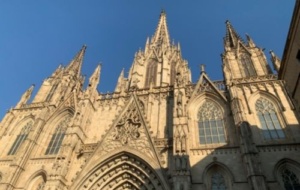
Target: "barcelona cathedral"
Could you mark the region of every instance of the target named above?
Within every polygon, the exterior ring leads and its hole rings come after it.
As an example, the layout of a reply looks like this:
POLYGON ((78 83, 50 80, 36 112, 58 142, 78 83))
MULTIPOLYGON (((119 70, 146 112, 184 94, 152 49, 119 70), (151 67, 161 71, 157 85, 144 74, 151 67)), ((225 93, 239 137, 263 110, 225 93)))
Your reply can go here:
MULTIPOLYGON (((221 55, 224 80, 220 81, 212 81, 202 66, 198 81, 192 83, 188 62, 181 56, 181 46, 171 43, 166 18, 166 13, 162 10, 154 36, 147 40, 144 49, 136 52, 128 76, 121 72, 113 93, 99 93, 97 89, 101 72, 101 65, 97 66, 89 79, 87 87, 83 88, 84 78, 81 72, 86 46, 81 49, 66 67, 58 66, 51 76, 45 79, 35 96, 31 97, 34 86, 30 87, 21 97, 16 106, 8 111, 0 123, 0 190, 253 190, 300 190, 300 144, 299 103, 287 88, 285 80, 272 72, 262 48, 258 47, 250 36, 243 40, 228 20, 225 25, 224 50, 221 55)), ((275 70, 280 73, 283 62, 271 51, 271 61, 275 70)), ((299 10, 296 15, 294 20, 299 21, 299 10)), ((299 30, 297 24, 294 30, 299 30)))

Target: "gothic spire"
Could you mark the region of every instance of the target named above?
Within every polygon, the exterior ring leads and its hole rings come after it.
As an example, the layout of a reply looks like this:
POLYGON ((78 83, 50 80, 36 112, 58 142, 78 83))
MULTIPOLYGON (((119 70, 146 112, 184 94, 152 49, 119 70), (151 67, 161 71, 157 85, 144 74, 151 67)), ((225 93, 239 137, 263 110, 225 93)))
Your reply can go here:
POLYGON ((71 73, 69 74, 74 75, 78 78, 79 78, 81 70, 83 59, 87 46, 85 45, 83 45, 83 47, 81 49, 76 55, 67 67, 66 70, 66 72, 71 73))
POLYGON ((170 45, 170 39, 167 24, 166 18, 166 14, 164 10, 162 10, 160 14, 160 16, 157 28, 155 33, 152 39, 152 43, 159 44, 159 45, 162 44, 170 45))
POLYGON ((225 46, 230 47, 236 47, 238 42, 240 42, 244 44, 244 42, 242 38, 240 37, 231 24, 228 20, 224 23, 226 23, 226 35, 224 39, 225 46))
POLYGON ((100 63, 96 68, 94 72, 91 76, 89 80, 88 88, 95 89, 96 89, 100 81, 101 65, 100 63))

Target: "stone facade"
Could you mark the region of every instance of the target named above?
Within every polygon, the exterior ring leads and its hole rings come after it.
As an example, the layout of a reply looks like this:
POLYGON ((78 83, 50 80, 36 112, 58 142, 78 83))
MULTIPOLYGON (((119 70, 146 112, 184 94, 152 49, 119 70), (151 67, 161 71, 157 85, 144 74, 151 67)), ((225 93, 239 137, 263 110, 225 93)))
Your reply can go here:
POLYGON ((53 74, 45 80, 30 104, 29 101, 34 86, 30 87, 24 94, 15 108, 9 110, 1 122, 0 129, 0 189, 11 190, 21 189, 32 190, 81 190, 140 189, 185 190, 224 189, 235 190, 292 189, 300 188, 300 139, 299 116, 294 104, 288 95, 283 81, 272 73, 262 49, 256 46, 252 39, 247 35, 247 43, 239 36, 230 23, 226 21, 226 35, 224 39, 224 51, 222 55, 224 81, 211 81, 202 66, 199 79, 195 85, 191 81, 191 74, 187 61, 182 58, 180 46, 170 42, 165 12, 162 12, 154 36, 146 42, 145 49, 137 52, 127 79, 121 71, 114 93, 100 94, 97 89, 101 72, 100 64, 89 79, 88 86, 83 90, 84 77, 80 73, 86 47, 84 45, 67 67, 59 66, 53 74))

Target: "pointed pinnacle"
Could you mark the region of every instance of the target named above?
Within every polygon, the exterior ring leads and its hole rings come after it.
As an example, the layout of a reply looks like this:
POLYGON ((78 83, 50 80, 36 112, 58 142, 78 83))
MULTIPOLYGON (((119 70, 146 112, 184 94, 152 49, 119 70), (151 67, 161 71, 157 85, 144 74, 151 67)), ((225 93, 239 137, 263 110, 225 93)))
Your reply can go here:
POLYGON ((251 37, 249 36, 251 35, 246 34, 247 42, 248 40, 248 45, 251 47, 255 47, 256 46, 251 37))
POLYGON ((80 75, 81 68, 83 60, 83 59, 87 46, 85 45, 83 45, 81 49, 75 56, 68 66, 67 65, 66 71, 69 72, 73 72, 78 78, 80 75))

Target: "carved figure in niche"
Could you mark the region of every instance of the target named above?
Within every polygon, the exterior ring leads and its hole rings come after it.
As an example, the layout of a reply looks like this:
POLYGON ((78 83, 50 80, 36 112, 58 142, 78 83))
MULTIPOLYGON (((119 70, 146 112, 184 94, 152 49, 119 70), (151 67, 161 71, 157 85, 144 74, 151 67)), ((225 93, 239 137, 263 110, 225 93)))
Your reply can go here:
POLYGON ((177 116, 180 117, 183 115, 183 112, 181 104, 180 103, 177 107, 177 116))
POLYGON ((184 156, 180 159, 182 159, 181 166, 182 171, 183 170, 187 170, 187 160, 186 156, 184 156))
POLYGON ((182 104, 182 93, 183 92, 179 91, 177 99, 177 104, 182 104))
POLYGON ((178 156, 178 154, 175 158, 175 169, 178 170, 187 170, 188 168, 188 157, 186 155, 178 156))
POLYGON ((176 156, 178 157, 175 157, 175 169, 177 170, 181 170, 181 161, 180 157, 176 156))
POLYGON ((186 151, 186 137, 184 134, 181 139, 181 151, 184 152, 186 151))
POLYGON ((176 145, 175 143, 176 150, 174 151, 179 152, 180 152, 181 148, 181 145, 180 138, 178 135, 175 139, 175 141, 176 145))

